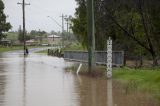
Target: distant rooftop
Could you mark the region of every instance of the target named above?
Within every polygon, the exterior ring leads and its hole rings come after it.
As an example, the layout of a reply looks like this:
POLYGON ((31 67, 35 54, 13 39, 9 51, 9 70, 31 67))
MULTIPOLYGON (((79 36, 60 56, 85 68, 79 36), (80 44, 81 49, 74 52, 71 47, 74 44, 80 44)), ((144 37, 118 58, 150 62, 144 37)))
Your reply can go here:
POLYGON ((57 38, 61 38, 61 36, 55 35, 49 35, 48 38, 54 38, 52 37, 57 38))

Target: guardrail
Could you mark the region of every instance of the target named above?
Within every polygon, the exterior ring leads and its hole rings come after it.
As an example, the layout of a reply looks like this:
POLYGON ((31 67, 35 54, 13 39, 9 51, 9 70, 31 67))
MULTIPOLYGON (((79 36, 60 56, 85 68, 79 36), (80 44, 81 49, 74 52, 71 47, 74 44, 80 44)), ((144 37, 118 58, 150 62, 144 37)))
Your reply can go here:
MULTIPOLYGON (((88 52, 84 51, 64 51, 64 59, 73 61, 82 62, 88 62, 88 52)), ((113 51, 112 56, 112 62, 113 66, 123 66, 124 64, 124 52, 122 51, 113 51)), ((107 51, 96 51, 95 54, 96 64, 105 65, 107 64, 107 51)))

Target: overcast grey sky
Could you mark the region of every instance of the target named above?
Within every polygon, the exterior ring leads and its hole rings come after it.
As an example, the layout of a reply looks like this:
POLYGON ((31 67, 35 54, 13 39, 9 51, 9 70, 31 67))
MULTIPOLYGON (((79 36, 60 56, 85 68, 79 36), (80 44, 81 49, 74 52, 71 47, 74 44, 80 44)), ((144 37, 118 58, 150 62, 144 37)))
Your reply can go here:
MULTIPOLYGON (((61 29, 54 21, 49 18, 47 18, 47 16, 51 16, 52 17, 60 24, 62 23, 61 18, 60 16, 63 14, 67 15, 71 15, 74 16, 76 5, 76 4, 75 0, 26 0, 26 3, 30 3, 32 5, 26 6, 26 29, 27 31, 34 30, 40 30, 38 29, 44 30, 48 32, 52 31, 50 30, 61 31, 61 29)), ((4 2, 5 6, 5 14, 9 16, 7 19, 7 21, 9 21, 13 27, 12 30, 18 30, 20 24, 21 26, 22 24, 22 7, 21 5, 17 5, 18 2, 22 2, 22 0, 1 0, 4 2)))

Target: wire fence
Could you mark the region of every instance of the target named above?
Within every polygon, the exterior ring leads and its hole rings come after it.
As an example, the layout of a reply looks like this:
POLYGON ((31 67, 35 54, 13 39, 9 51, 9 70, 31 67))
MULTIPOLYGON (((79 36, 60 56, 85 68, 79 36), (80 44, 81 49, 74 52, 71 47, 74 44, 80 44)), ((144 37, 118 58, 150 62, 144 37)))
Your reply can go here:
MULTIPOLYGON (((86 51, 64 51, 64 59, 73 61, 84 62, 88 62, 88 52, 86 51)), ((124 64, 124 52, 122 51, 113 51, 112 56, 112 62, 113 66, 123 66, 124 64)), ((96 64, 105 65, 107 64, 107 51, 97 51, 96 50, 95 55, 96 64)))

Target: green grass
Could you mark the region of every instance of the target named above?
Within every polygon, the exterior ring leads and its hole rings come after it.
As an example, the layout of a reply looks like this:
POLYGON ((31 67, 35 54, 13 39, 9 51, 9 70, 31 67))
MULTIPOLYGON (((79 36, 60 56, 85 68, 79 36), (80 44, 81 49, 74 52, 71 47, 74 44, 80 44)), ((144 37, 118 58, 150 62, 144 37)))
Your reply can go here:
POLYGON ((9 51, 16 50, 20 50, 24 48, 21 46, 16 46, 8 47, 0 46, 0 53, 9 51))
MULTIPOLYGON (((5 52, 16 50, 23 50, 24 47, 22 46, 10 46, 8 47, 4 46, 0 46, 0 53, 5 52)), ((28 49, 33 48, 43 48, 43 46, 28 46, 27 45, 28 49)))
POLYGON ((128 82, 134 81, 136 84, 139 90, 143 91, 144 92, 148 92, 152 94, 154 96, 160 100, 160 69, 153 70, 149 69, 136 69, 138 70, 127 68, 116 68, 118 69, 114 69, 113 74, 113 79, 116 79, 120 81, 121 82, 130 83, 128 82))
POLYGON ((72 43, 66 46, 66 47, 61 50, 64 51, 70 51, 79 50, 83 50, 83 51, 87 49, 83 48, 83 46, 79 43, 72 43))
POLYGON ((40 51, 36 52, 36 53, 47 54, 48 52, 48 50, 44 50, 40 51))

